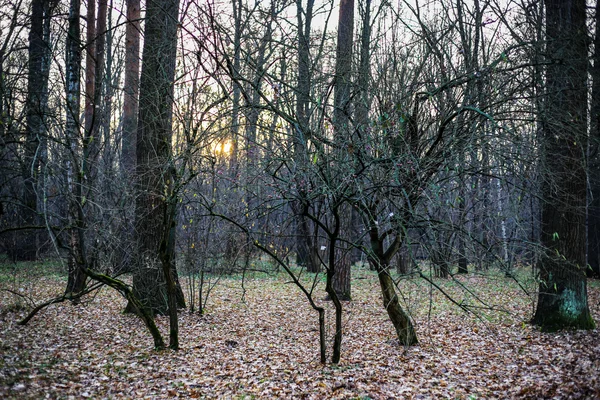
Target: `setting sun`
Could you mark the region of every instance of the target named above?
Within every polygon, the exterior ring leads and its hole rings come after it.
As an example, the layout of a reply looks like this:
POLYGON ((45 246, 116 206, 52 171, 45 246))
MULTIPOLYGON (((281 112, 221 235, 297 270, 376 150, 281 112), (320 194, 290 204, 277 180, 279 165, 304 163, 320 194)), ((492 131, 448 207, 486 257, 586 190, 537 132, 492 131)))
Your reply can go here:
POLYGON ((228 155, 231 153, 232 149, 232 145, 231 141, 227 140, 226 141, 213 143, 212 147, 213 153, 217 154, 218 155, 228 155))

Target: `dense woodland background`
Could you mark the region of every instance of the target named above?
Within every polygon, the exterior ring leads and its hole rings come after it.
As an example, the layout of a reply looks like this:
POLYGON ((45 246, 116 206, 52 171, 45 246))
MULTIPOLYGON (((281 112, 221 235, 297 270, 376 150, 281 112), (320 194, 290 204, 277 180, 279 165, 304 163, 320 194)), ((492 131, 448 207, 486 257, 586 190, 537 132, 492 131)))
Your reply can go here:
MULTIPOLYGON (((593 279, 600 275, 600 78, 598 5, 593 1, 461 0, 415 1, 339 0, 186 1, 168 0, 14 1, 0 0, 0 235, 4 320, 23 325, 47 317, 47 305, 63 310, 52 319, 88 306, 95 324, 106 325, 123 310, 140 318, 138 331, 148 330, 156 349, 176 349, 190 347, 189 326, 197 326, 185 311, 217 319, 227 309, 216 299, 253 297, 245 284, 268 296, 253 304, 264 310, 285 306, 291 295, 298 310, 284 312, 280 318, 293 320, 296 312, 314 333, 310 346, 321 364, 343 362, 344 341, 359 329, 348 322, 348 313, 377 308, 387 316, 381 323, 393 330, 394 343, 407 349, 430 339, 422 317, 443 306, 492 325, 508 312, 512 329, 530 321, 538 330, 523 326, 531 335, 571 329, 594 330, 575 335, 584 343, 593 342, 598 297, 593 279), (283 281, 290 284, 282 292, 269 287, 283 281), (109 304, 100 309, 91 307, 100 298, 109 304)), ((598 391, 596 379, 581 383, 584 396, 598 391)), ((592 345, 584 371, 591 373, 598 360, 592 345)), ((17 374, 4 374, 7 387, 20 388, 17 374)), ((10 328, 4 348, 17 346, 10 328)), ((546 396, 531 388, 519 395, 546 396)), ((512 386, 504 384, 491 394, 500 395, 512 386)), ((244 338, 225 341, 231 350, 244 338)), ((37 327, 25 335, 35 341, 37 327)), ((460 315, 448 324, 460 326, 460 315)))

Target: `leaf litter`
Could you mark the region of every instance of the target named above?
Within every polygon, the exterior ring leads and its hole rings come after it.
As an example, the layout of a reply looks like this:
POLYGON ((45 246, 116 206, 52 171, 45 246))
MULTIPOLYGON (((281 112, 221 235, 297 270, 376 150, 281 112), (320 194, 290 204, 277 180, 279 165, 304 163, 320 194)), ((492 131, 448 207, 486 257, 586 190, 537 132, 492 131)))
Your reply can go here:
MULTIPOLYGON (((400 346, 382 304, 375 276, 366 274, 353 282, 353 301, 344 303, 344 335, 341 362, 337 365, 321 365, 319 359, 317 315, 297 288, 283 277, 251 279, 245 282, 243 299, 239 281, 227 278, 213 290, 205 315, 192 314, 185 310, 180 311, 180 351, 153 351, 151 338, 138 318, 122 313, 126 302, 111 290, 105 287, 76 306, 65 302, 45 308, 25 328, 16 324, 27 311, 10 305, 15 301, 8 292, 0 292, 0 398, 15 399, 73 398, 127 398, 131 399, 182 398, 268 398, 345 399, 530 398, 583 399, 600 398, 600 330, 544 333, 527 324, 533 309, 532 300, 511 283, 477 276, 460 278, 475 294, 505 311, 481 309, 474 314, 464 313, 441 294, 420 281, 404 281, 400 283, 405 304, 415 321, 420 344, 410 348, 400 346)), ((38 303, 61 292, 65 282, 58 279, 39 279, 31 292, 38 303)), ((473 304, 473 297, 453 281, 439 281, 446 291, 463 304, 473 304)), ((600 323, 600 284, 590 281, 589 302, 594 319, 600 323)), ((327 309, 328 344, 332 346, 334 311, 320 291, 314 298, 327 309)), ((157 317, 157 323, 166 338, 168 331, 168 317, 157 317)))

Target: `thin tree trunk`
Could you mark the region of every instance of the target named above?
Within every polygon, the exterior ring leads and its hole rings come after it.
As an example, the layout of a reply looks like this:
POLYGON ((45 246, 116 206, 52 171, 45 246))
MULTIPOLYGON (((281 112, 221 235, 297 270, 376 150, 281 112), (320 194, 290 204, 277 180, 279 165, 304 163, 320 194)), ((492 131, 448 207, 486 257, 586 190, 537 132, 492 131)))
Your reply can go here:
MULTIPOLYGON (((95 175, 99 167, 98 164, 100 157, 101 142, 104 136, 101 130, 104 124, 105 110, 107 105, 105 101, 102 101, 103 90, 106 86, 110 86, 109 77, 105 68, 107 28, 107 16, 108 0, 98 0, 98 12, 96 24, 96 32, 94 56, 95 56, 93 98, 93 125, 90 139, 93 145, 92 159, 94 167, 90 169, 90 175, 95 175)), ((110 162, 106 160, 105 168, 110 168, 110 162)), ((107 141, 104 146, 109 147, 109 143, 107 141)))
POLYGON ((232 3, 234 22, 234 38, 233 45, 234 49, 233 64, 233 72, 232 89, 233 93, 232 102, 231 129, 231 139, 232 143, 230 167, 234 173, 237 171, 238 157, 238 152, 239 130, 240 124, 239 120, 241 93, 241 87, 238 79, 241 67, 241 47, 242 25, 242 8, 243 4, 241 0, 233 0, 232 3))
POLYGON ((389 266, 385 265, 380 265, 378 272, 378 276, 383 298, 383 304, 394 327, 400 344, 407 346, 417 345, 418 341, 414 328, 410 319, 399 304, 398 297, 396 293, 394 283, 389 273, 389 266))
MULTIPOLYGON (((335 250, 336 254, 335 267, 335 272, 332 279, 332 284, 339 300, 348 301, 352 300, 351 293, 351 254, 353 249, 349 249, 338 244, 335 250)), ((347 230, 351 223, 350 219, 351 211, 347 209, 343 211, 346 218, 342 218, 342 226, 347 230)))
MULTIPOLYGON (((116 171, 114 171, 113 166, 117 158, 119 153, 114 153, 118 146, 118 142, 111 131, 113 96, 113 88, 118 86, 120 76, 113 75, 113 39, 114 31, 112 13, 107 13, 105 56, 105 77, 103 86, 104 90, 104 95, 102 115, 102 122, 101 126, 104 145, 103 159, 106 164, 106 173, 110 176, 114 176, 116 171)), ((114 9, 113 0, 110 0, 109 9, 114 9)), ((106 189, 111 191, 111 186, 106 189)))
MULTIPOLYGON (((50 59, 50 45, 47 40, 44 28, 49 29, 50 0, 33 0, 32 4, 31 19, 31 28, 29 34, 29 49, 27 97, 26 104, 27 113, 26 117, 27 133, 24 147, 23 182, 21 225, 31 227, 36 225, 38 221, 37 211, 38 207, 37 183, 41 158, 41 152, 45 136, 45 117, 48 95, 48 74, 50 59)), ((37 256, 37 230, 24 230, 24 234, 20 235, 15 253, 15 260, 35 260, 37 256)))
MULTIPOLYGON (((167 290, 168 309, 170 325, 170 340, 169 347, 174 350, 179 350, 178 325, 178 316, 177 312, 178 308, 178 290, 175 272, 175 242, 177 197, 171 197, 168 201, 166 212, 162 242, 160 245, 159 256, 161 260, 163 274, 165 278, 167 290)), ((171 181, 176 177, 172 174, 171 181)))
MULTIPOLYGON (((354 13, 354 0, 341 0, 339 11, 335 74, 334 99, 334 108, 333 112, 334 120, 335 139, 337 148, 336 155, 336 162, 342 173, 347 173, 348 154, 353 142, 350 123, 351 109, 351 86, 352 68, 354 13)), ((343 299, 351 299, 351 263, 348 257, 348 249, 339 247, 337 257, 337 263, 333 285, 339 297, 343 299)), ((342 231, 346 234, 352 235, 352 227, 351 208, 343 209, 343 226, 342 231)))
POLYGON ((105 69, 106 47, 107 19, 107 9, 108 7, 107 0, 98 0, 98 12, 96 29, 95 48, 94 54, 95 58, 95 64, 94 71, 95 75, 94 84, 93 101, 95 117, 95 124, 98 128, 100 125, 102 113, 100 109, 101 105, 101 101, 102 89, 105 83, 104 75, 105 69))
MULTIPOLYGON (((334 286, 335 272, 338 267, 336 257, 336 244, 337 242, 336 237, 339 232, 339 218, 335 218, 338 220, 336 224, 338 228, 330 237, 330 246, 328 260, 328 266, 326 278, 326 292, 333 303, 335 308, 335 327, 332 358, 332 364, 338 364, 341 358, 341 347, 343 335, 342 312, 343 310, 342 305, 334 286)), ((333 212, 337 214, 337 210, 333 212)))
MULTIPOLYGON (((377 272, 383 299, 383 304, 396 331, 400 344, 407 346, 414 345, 418 343, 417 337, 410 319, 400 305, 393 280, 389 273, 390 261, 399 250, 402 244, 402 239, 397 236, 387 250, 384 247, 384 242, 379 233, 379 228, 372 216, 369 224, 369 233, 371 248, 370 262, 375 268, 377 272)), ((367 214, 373 216, 377 214, 369 212, 367 214)))
MULTIPOLYGON (((140 68, 140 0, 127 0, 127 18, 125 38, 125 56, 124 89, 122 120, 120 163, 121 174, 128 189, 125 197, 134 201, 134 190, 136 162, 136 148, 140 68)), ((136 260, 135 253, 134 210, 127 208, 125 212, 120 233, 122 246, 119 251, 118 258, 119 272, 132 272, 136 267, 132 265, 136 260)))
POLYGON ((139 76, 140 60, 139 56, 140 46, 140 5, 139 0, 127 0, 127 23, 126 25, 125 52, 124 92, 123 107, 121 166, 124 174, 129 181, 135 172, 136 159, 136 145, 139 89, 139 76))
MULTIPOLYGON (((307 0, 305 9, 302 0, 296 0, 298 31, 298 53, 296 99, 296 111, 297 125, 294 129, 294 158, 297 168, 301 171, 305 168, 307 161, 306 148, 310 130, 310 121, 309 108, 311 81, 310 68, 311 61, 310 56, 310 38, 312 27, 314 0, 307 0)), ((297 215, 295 223, 296 239, 296 263, 301 266, 305 266, 308 271, 314 273, 320 272, 320 263, 316 254, 316 244, 311 240, 312 234, 311 223, 305 216, 297 215)))
POLYGON ((80 185, 76 185, 76 171, 80 171, 76 156, 78 154, 77 145, 80 135, 79 115, 80 111, 80 78, 81 62, 80 15, 80 0, 71 0, 69 10, 69 25, 66 43, 66 123, 65 130, 69 148, 67 166, 68 203, 69 237, 70 253, 68 259, 68 279, 65 294, 78 293, 82 292, 85 287, 86 281, 85 275, 79 266, 77 260, 81 259, 81 245, 76 223, 78 211, 78 202, 81 197, 80 192, 80 185))
POLYGON ((96 59, 95 54, 96 48, 95 44, 96 36, 96 0, 88 0, 87 5, 86 24, 86 44, 85 49, 86 53, 85 84, 85 106, 84 110, 85 126, 85 140, 89 141, 93 137, 94 117, 94 111, 95 77, 96 59))

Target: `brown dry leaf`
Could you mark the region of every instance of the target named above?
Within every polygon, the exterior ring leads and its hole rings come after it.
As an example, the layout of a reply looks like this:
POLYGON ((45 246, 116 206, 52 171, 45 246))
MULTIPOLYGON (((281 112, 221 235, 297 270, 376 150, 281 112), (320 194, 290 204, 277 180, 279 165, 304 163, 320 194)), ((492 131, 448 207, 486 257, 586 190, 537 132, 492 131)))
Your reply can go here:
MULTIPOLYGON (((15 325, 25 311, 0 311, 0 398, 166 398, 277 398, 338 399, 359 398, 383 399, 398 398, 430 399, 443 398, 600 398, 600 331, 543 334, 526 324, 531 312, 531 301, 510 285, 480 277, 466 277, 464 283, 491 303, 500 305, 510 313, 491 312, 481 321, 451 306, 441 294, 418 282, 402 282, 402 288, 418 330, 420 345, 409 349, 399 346, 381 303, 376 278, 366 274, 364 279, 356 280, 353 287, 353 301, 345 304, 342 362, 336 366, 319 364, 317 316, 294 285, 286 284, 286 277, 246 281, 245 302, 241 302, 241 289, 238 281, 225 279, 212 293, 207 316, 201 316, 182 311, 180 315, 180 352, 151 350, 152 341, 138 318, 120 313, 126 303, 111 290, 105 288, 79 305, 64 303, 46 308, 25 327, 15 325)), ((63 281, 43 279, 28 289, 40 301, 62 291, 63 281)), ((600 288, 591 282, 589 292, 590 303, 595 320, 600 322, 600 288)), ((334 310, 317 294, 318 303, 327 308, 328 336, 332 339, 334 310)), ((440 282, 446 290, 459 298, 465 294, 450 282, 440 282)), ((166 336, 168 325, 167 317, 157 317, 157 324, 166 336)), ((0 306, 6 310, 12 298, 0 293, 0 306)))

